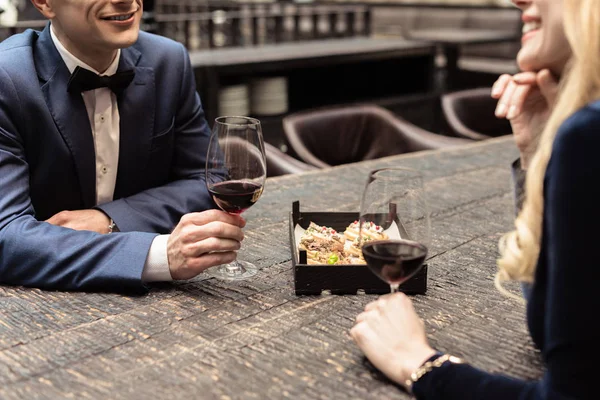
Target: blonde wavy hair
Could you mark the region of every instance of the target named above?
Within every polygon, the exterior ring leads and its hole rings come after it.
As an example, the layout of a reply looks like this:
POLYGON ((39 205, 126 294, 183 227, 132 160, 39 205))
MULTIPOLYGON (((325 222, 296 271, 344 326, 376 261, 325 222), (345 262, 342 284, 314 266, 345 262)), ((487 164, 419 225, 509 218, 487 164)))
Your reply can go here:
POLYGON ((557 100, 548 122, 542 133, 538 148, 532 160, 526 176, 525 199, 522 209, 515 221, 515 230, 504 235, 499 244, 501 257, 498 261, 498 271, 495 278, 496 287, 504 294, 522 301, 522 298, 511 293, 501 286, 503 281, 533 282, 541 245, 543 211, 544 207, 543 190, 544 177, 551 154, 555 136, 560 126, 568 117, 593 100, 600 98, 600 0, 564 0, 564 12, 563 23, 566 35, 572 50, 572 57, 561 79, 557 100))

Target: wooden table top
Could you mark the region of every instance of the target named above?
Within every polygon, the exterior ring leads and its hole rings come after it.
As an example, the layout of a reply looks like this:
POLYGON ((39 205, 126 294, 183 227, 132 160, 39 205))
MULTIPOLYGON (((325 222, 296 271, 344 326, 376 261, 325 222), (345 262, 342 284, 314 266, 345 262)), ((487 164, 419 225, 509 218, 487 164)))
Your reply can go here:
POLYGON ((430 29, 420 29, 408 30, 407 35, 413 40, 453 45, 470 44, 477 44, 514 41, 518 39, 520 35, 513 31, 503 31, 488 29, 467 29, 445 28, 434 28, 430 29))
MULTIPOLYGON (((159 285, 146 295, 134 298, 115 294, 50 292, 16 287, 0 287, 0 399, 143 399, 338 399, 361 398, 406 399, 410 397, 370 369, 348 335, 356 316, 375 295, 326 295, 299 297, 294 294, 288 233, 288 217, 293 200, 299 200, 304 211, 358 211, 361 191, 369 169, 386 166, 404 166, 423 170, 430 197, 433 233, 427 294, 413 297, 417 312, 424 318, 432 346, 463 358, 477 367, 526 379, 540 378, 543 365, 531 342, 524 321, 524 307, 498 293, 493 284, 498 238, 512 226, 512 202, 509 165, 518 155, 511 138, 500 138, 452 149, 409 154, 296 175, 268 179, 262 199, 246 213, 248 224, 240 258, 256 263, 262 270, 248 282, 232 283, 201 277, 191 281, 159 285)), ((517 284, 508 287, 518 292, 517 284)))
POLYGON ((434 50, 431 45, 425 43, 400 39, 381 39, 361 37, 350 38, 328 39, 275 44, 238 48, 228 48, 212 50, 199 50, 190 52, 191 63, 195 67, 217 66, 221 67, 234 65, 271 63, 294 60, 303 60, 319 58, 325 59, 330 58, 383 54, 389 56, 390 54, 415 55, 430 54, 434 50))

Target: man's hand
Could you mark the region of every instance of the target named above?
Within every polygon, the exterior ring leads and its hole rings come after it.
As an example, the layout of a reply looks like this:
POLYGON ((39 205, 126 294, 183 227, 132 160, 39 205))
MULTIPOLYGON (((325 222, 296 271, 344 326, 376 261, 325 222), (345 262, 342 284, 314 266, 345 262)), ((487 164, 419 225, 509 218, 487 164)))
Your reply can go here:
POLYGON ((246 225, 245 221, 242 217, 217 210, 210 210, 198 213, 192 213, 184 215, 169 237, 167 244, 167 254, 170 272, 173 279, 178 280, 192 278, 208 268, 230 262, 236 259, 237 255, 236 251, 240 248, 244 235, 241 229, 246 225))
POLYGON ((521 167, 526 170, 530 161, 537 148, 539 137, 545 126, 552 111, 558 93, 558 83, 547 68, 537 73, 531 72, 524 72, 511 76, 506 74, 499 77, 492 89, 492 97, 499 99, 495 113, 498 118, 506 118, 510 120, 516 144, 521 153, 521 167))
POLYGON ((56 214, 47 220, 45 221, 51 224, 77 230, 83 230, 92 231, 103 234, 107 234, 109 231, 110 220, 108 216, 99 210, 91 209, 85 209, 87 210, 62 211, 56 214))

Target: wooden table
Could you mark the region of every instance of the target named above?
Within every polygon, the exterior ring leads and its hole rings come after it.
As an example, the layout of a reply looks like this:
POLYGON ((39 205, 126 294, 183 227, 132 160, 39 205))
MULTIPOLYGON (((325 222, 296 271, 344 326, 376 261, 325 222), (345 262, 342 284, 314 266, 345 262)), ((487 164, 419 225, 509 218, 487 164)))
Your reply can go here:
POLYGON ((535 352, 524 324, 524 307, 498 293, 493 284, 498 237, 512 226, 512 204, 509 163, 518 156, 511 138, 501 138, 449 150, 418 153, 268 180, 263 198, 247 213, 246 239, 239 257, 256 263, 262 270, 249 282, 229 283, 203 277, 189 282, 162 285, 141 298, 109 294, 62 293, 12 287, 0 287, 0 396, 3 400, 72 398, 111 399, 338 399, 361 398, 406 399, 410 397, 371 370, 347 334, 356 316, 375 295, 297 297, 294 293, 288 236, 288 215, 293 201, 299 199, 305 210, 357 211, 362 187, 370 168, 386 166, 416 167, 424 172, 430 196, 434 236, 427 294, 413 297, 417 312, 424 318, 431 342, 436 348, 461 356, 477 367, 526 379, 540 378, 542 367, 539 355, 535 352))
POLYGON ((458 65, 458 60, 460 56, 460 48, 464 45, 468 45, 498 43, 515 41, 521 36, 517 33, 512 31, 503 31, 487 29, 459 29, 437 28, 419 29, 407 31, 407 37, 413 40, 422 41, 438 45, 442 48, 446 61, 446 86, 443 90, 452 90, 456 85, 453 86, 453 82, 457 79, 458 65))

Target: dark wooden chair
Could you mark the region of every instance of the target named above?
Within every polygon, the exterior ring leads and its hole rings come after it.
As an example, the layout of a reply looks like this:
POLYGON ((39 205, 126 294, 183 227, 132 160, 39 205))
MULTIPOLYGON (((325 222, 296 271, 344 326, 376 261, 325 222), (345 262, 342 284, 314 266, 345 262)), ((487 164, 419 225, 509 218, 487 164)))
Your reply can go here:
POLYGON ((477 140, 481 140, 511 134, 512 130, 508 120, 496 118, 494 113, 497 103, 496 99, 491 98, 491 88, 478 88, 458 91, 442 95, 441 102, 443 116, 452 134, 459 137, 477 140))
POLYGON ((376 105, 368 104, 364 105, 355 105, 305 111, 289 115, 283 119, 284 132, 293 154, 306 163, 321 168, 423 150, 440 148, 468 143, 470 140, 439 135, 420 128, 404 120, 385 109, 376 105))

